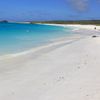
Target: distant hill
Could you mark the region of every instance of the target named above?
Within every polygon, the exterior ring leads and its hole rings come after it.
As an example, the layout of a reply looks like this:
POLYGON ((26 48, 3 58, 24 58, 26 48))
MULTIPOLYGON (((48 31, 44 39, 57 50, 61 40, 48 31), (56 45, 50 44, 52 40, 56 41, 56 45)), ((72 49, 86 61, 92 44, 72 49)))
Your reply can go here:
POLYGON ((85 24, 83 25, 87 24, 86 25, 90 24, 95 25, 100 25, 100 20, 81 20, 77 21, 73 20, 74 21, 34 21, 30 22, 31 24, 38 23, 45 23, 49 24, 47 23, 52 24, 85 24))
POLYGON ((4 20, 0 21, 0 23, 8 23, 8 21, 7 20, 4 20))

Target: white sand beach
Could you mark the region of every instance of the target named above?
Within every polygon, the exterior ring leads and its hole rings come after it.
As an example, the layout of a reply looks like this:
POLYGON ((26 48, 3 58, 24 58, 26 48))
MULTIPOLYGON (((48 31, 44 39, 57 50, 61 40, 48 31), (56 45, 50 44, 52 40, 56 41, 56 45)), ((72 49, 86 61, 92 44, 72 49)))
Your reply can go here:
POLYGON ((85 26, 79 25, 74 25, 70 27, 74 27, 76 28, 75 32, 80 33, 76 35, 67 40, 67 38, 53 42, 53 43, 40 47, 36 48, 36 49, 17 54, 13 54, 9 56, 9 55, 3 58, 4 59, 0 58, 0 100, 100 100, 100 40, 99 33, 100 35, 99 27, 100 29, 99 25, 97 28, 99 29, 95 30, 94 31, 94 26, 84 25, 85 26), (96 35, 98 37, 93 38, 92 35, 96 35))

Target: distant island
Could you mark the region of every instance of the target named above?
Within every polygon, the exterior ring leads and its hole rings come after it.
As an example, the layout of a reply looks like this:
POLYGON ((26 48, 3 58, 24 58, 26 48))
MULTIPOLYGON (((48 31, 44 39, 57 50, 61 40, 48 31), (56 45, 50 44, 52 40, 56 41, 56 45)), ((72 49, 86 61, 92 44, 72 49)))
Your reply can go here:
POLYGON ((7 20, 4 20, 0 21, 0 23, 8 23, 8 21, 7 20))
POLYGON ((96 25, 100 25, 100 20, 72 20, 70 21, 32 21, 29 23, 33 24, 37 23, 41 23, 54 24, 77 24, 90 25, 88 24, 96 25))

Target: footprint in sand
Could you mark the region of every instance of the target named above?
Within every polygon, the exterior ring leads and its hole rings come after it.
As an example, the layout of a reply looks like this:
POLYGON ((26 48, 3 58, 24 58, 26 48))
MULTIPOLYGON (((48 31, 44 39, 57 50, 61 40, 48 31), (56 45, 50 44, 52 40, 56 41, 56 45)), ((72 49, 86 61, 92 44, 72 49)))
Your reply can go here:
POLYGON ((57 81, 61 81, 64 80, 64 76, 59 76, 57 80, 57 81))
POLYGON ((79 66, 76 68, 80 69, 80 66, 79 66))

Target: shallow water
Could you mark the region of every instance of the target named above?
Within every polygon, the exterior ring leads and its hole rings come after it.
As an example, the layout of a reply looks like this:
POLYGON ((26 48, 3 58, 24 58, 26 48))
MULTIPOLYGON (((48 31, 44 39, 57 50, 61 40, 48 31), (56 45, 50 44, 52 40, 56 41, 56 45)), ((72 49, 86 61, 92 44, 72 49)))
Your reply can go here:
POLYGON ((15 53, 27 50, 34 47, 42 45, 49 43, 54 39, 55 39, 67 36, 73 33, 71 32, 72 28, 68 27, 56 26, 47 25, 35 24, 24 24, 8 23, 0 23, 0 55, 3 55, 11 53, 15 53))

